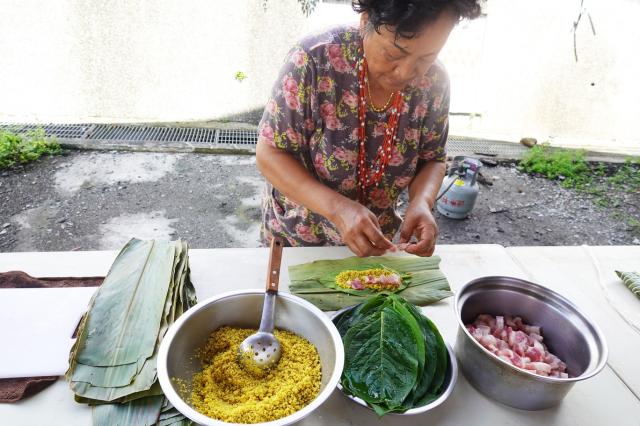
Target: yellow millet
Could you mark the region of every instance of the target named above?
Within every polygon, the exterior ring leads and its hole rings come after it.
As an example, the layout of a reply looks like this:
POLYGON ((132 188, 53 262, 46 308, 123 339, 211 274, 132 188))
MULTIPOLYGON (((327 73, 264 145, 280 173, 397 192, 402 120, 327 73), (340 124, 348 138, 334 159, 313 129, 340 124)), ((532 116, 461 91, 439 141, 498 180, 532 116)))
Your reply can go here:
POLYGON ((276 330, 274 333, 281 345, 281 357, 277 365, 263 377, 258 377, 243 369, 237 360, 237 350, 242 341, 257 330, 228 327, 221 327, 212 333, 205 346, 198 355, 203 364, 203 371, 193 375, 191 403, 196 410, 209 417, 226 422, 251 424, 275 420, 292 414, 310 403, 319 394, 321 379, 321 365, 317 349, 307 340, 288 331, 276 330))
POLYGON ((396 290, 401 284, 379 283, 365 283, 364 280, 367 276, 379 277, 394 274, 394 272, 381 268, 372 268, 374 269, 360 270, 348 270, 340 272, 335 279, 336 284, 340 287, 350 289, 354 288, 348 283, 356 278, 363 280, 363 287, 366 289, 371 289, 376 291, 389 290, 396 290))

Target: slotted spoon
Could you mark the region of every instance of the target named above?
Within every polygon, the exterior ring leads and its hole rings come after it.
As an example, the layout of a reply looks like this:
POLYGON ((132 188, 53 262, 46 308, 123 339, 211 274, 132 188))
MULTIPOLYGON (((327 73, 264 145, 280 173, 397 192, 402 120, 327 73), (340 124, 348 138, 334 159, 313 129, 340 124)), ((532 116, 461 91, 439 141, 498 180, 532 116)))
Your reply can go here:
POLYGON ((281 347, 279 342, 273 333, 274 327, 276 298, 278 291, 279 279, 283 245, 283 240, 278 237, 274 237, 271 242, 270 248, 269 265, 262 315, 259 330, 245 339, 240 345, 238 349, 238 358, 245 369, 255 372, 265 371, 275 366, 279 361, 281 354, 281 347))

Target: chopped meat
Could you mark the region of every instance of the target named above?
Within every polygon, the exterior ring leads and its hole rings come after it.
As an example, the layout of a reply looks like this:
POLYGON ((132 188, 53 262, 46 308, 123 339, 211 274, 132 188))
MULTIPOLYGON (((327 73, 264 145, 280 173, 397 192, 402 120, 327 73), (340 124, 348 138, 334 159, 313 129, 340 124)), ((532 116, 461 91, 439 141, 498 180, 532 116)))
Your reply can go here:
POLYGON ((524 324, 520 317, 504 316, 493 317, 487 314, 480 314, 473 323, 465 325, 467 329, 473 338, 477 340, 480 344, 502 360, 522 369, 530 371, 542 376, 546 376, 558 378, 568 378, 566 371, 566 364, 553 354, 549 352, 544 342, 540 327, 524 324))
POLYGON ((364 285, 363 284, 359 278, 356 278, 351 281, 350 282, 352 288, 355 289, 360 290, 364 289, 364 285))

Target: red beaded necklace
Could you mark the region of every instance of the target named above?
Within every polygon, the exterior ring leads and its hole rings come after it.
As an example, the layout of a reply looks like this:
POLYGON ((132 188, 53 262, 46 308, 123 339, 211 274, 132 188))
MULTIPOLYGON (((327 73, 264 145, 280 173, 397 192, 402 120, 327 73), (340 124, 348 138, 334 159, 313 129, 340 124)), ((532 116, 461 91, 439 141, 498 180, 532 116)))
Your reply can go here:
POLYGON ((365 204, 369 188, 378 184, 392 155, 392 149, 397 139, 396 136, 402 103, 402 92, 396 92, 393 96, 393 100, 391 104, 391 113, 385 128, 385 132, 382 144, 378 150, 377 154, 369 169, 366 164, 366 148, 365 144, 366 136, 366 100, 365 91, 368 86, 367 67, 366 59, 363 58, 358 65, 359 77, 359 84, 358 115, 359 123, 358 134, 359 140, 358 181, 357 187, 358 193, 358 199, 361 204, 365 204))

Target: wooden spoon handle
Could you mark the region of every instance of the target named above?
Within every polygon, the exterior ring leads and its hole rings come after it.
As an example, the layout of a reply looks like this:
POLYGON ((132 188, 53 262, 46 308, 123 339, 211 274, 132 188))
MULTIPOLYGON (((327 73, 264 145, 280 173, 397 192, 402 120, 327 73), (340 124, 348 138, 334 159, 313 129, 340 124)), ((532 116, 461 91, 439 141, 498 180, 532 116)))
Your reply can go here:
POLYGON ((269 291, 277 293, 278 291, 281 263, 284 242, 281 237, 274 237, 271 241, 270 247, 268 275, 266 282, 266 291, 269 291))

